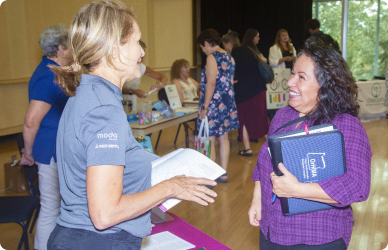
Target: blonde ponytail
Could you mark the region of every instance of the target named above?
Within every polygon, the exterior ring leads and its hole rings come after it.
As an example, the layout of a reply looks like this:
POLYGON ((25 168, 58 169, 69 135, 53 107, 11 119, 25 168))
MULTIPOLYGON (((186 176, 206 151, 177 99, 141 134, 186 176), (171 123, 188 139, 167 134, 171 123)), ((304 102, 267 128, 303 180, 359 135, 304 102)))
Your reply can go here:
POLYGON ((68 47, 72 50, 74 61, 70 66, 62 67, 50 65, 51 70, 56 74, 54 81, 59 84, 68 96, 75 96, 76 90, 80 83, 78 75, 82 68, 92 72, 99 64, 102 58, 105 58, 107 65, 117 69, 113 62, 113 47, 128 42, 128 36, 132 34, 136 20, 134 14, 124 3, 119 0, 99 0, 87 4, 80 9, 73 19, 69 31, 68 47))
POLYGON ((71 96, 75 96, 76 92, 76 88, 79 86, 80 82, 78 75, 81 69, 81 67, 78 62, 74 61, 70 66, 66 66, 60 67, 62 66, 49 65, 49 66, 51 70, 55 75, 54 82, 58 84, 64 91, 66 95, 71 96))

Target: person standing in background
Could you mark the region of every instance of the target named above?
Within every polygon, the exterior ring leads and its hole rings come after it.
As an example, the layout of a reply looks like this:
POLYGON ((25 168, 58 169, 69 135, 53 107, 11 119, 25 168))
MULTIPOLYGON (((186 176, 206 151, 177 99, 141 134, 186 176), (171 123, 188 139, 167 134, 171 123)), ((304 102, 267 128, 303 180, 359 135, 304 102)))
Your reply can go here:
MULTIPOLYGON (((140 70, 141 74, 140 78, 134 79, 125 83, 122 89, 122 94, 125 95, 133 95, 131 96, 132 106, 132 110, 136 111, 137 109, 137 97, 141 98, 145 98, 149 95, 143 91, 144 90, 139 89, 140 81, 142 76, 145 75, 149 77, 159 81, 159 84, 153 85, 150 90, 154 90, 155 89, 159 90, 165 86, 166 86, 168 80, 167 76, 159 72, 157 72, 142 63, 140 65, 140 70)), ((142 41, 138 42, 144 51, 146 48, 146 44, 142 41)), ((144 58, 142 56, 141 60, 142 62, 144 58)))
POLYGON ((258 44, 260 39, 259 32, 255 29, 248 29, 245 33, 242 42, 242 46, 244 46, 252 49, 254 54, 258 61, 263 62, 267 62, 267 58, 264 57, 262 53, 258 50, 257 45, 258 44))
POLYGON ((44 55, 41 62, 35 70, 29 82, 28 91, 30 104, 24 121, 23 136, 25 148, 22 151, 22 164, 29 165, 37 164, 38 168, 40 196, 40 202, 41 206, 36 228, 34 248, 39 250, 46 249, 49 236, 56 224, 55 222, 60 213, 60 204, 61 198, 59 188, 58 174, 56 152, 56 139, 59 121, 68 98, 60 86, 54 82, 54 73, 50 70, 49 65, 64 66, 69 66, 73 59, 70 49, 67 44, 68 32, 68 27, 63 24, 55 24, 45 28, 42 32, 39 43, 44 55))
POLYGON ((250 140, 257 140, 266 135, 268 131, 268 127, 266 103, 266 85, 261 75, 258 65, 264 58, 257 48, 257 44, 259 40, 259 34, 257 30, 252 29, 248 29, 245 34, 241 47, 233 49, 232 54, 236 62, 235 79, 236 82, 234 86, 236 95, 235 98, 237 106, 240 127, 239 130, 239 139, 242 139, 244 146, 244 150, 239 151, 238 155, 252 157, 252 151, 250 147, 250 140))
POLYGON ((238 36, 238 33, 231 30, 229 30, 226 34, 222 36, 221 41, 225 50, 230 54, 232 53, 233 48, 237 48, 241 46, 238 36))
POLYGON ((307 43, 307 41, 311 42, 319 40, 324 44, 327 46, 331 46, 341 54, 342 54, 338 42, 333 39, 329 34, 324 34, 320 29, 320 24, 319 20, 315 19, 309 19, 305 24, 305 28, 307 32, 311 35, 306 41, 307 43))
POLYGON ((291 40, 289 37, 287 30, 283 29, 281 29, 277 32, 274 44, 270 49, 269 54, 269 62, 270 64, 274 69, 277 68, 281 69, 286 68, 292 69, 294 64, 296 60, 296 51, 294 47, 291 42, 291 40))
MULTIPOLYGON (((230 147, 228 136, 229 131, 239 128, 239 124, 238 120, 233 83, 235 68, 235 62, 232 56, 227 52, 219 47, 220 39, 218 32, 213 29, 208 29, 201 32, 197 39, 197 43, 201 48, 207 57, 206 64, 201 73, 201 79, 198 122, 197 123, 197 130, 200 130, 201 120, 208 116, 209 130, 209 138, 211 141, 211 148, 210 159, 216 161, 215 144, 216 137, 220 144, 220 149, 221 167, 226 171, 228 166, 230 147)), ((223 175, 215 180, 224 183, 228 182, 227 172, 223 175)))

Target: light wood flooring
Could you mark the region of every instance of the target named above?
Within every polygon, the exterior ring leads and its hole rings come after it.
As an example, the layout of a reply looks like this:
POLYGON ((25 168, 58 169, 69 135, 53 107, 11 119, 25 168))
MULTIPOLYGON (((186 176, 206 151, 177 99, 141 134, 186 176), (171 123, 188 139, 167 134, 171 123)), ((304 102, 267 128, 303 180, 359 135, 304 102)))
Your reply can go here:
MULTIPOLYGON (((258 152, 264 141, 263 137, 258 143, 251 143, 251 147, 254 153, 253 157, 246 157, 238 156, 237 152, 243 149, 243 144, 237 141, 237 130, 230 132, 231 153, 228 169, 229 182, 225 184, 220 183, 214 189, 218 195, 214 204, 205 207, 185 201, 170 210, 172 212, 207 234, 233 249, 259 249, 259 229, 250 225, 247 214, 251 201, 253 186, 251 175, 256 162, 258 152)), ((388 191, 387 187, 388 175, 388 119, 382 117, 380 120, 363 123, 369 137, 373 152, 372 165, 372 184, 369 199, 364 202, 353 204, 353 209, 356 221, 353 231, 352 239, 348 250, 382 250, 388 245, 388 191)), ((16 140, 0 143, 0 196, 9 195, 21 195, 4 190, 4 175, 3 164, 10 161, 12 155, 18 155, 16 140)), ((177 126, 163 130, 156 154, 162 156, 176 149, 184 146, 184 133, 181 129, 177 144, 173 146, 173 139, 177 130, 177 126)), ((21 236, 21 227, 16 224, 0 224, 0 243, 2 247, 8 250, 16 249, 21 236)), ((35 230, 29 236, 30 248, 33 249, 34 235, 35 230)), ((152 136, 153 145, 156 145, 157 133, 152 136)))

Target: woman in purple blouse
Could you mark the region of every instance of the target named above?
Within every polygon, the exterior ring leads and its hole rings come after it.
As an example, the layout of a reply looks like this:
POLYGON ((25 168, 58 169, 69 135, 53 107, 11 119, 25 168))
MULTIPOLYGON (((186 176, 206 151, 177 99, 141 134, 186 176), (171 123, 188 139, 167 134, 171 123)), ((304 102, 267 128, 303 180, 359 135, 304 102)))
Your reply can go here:
POLYGON ((367 199, 370 191, 371 171, 371 149, 367 134, 358 118, 359 106, 357 102, 357 86, 347 64, 340 54, 333 49, 313 42, 305 44, 305 48, 299 55, 288 83, 290 94, 289 106, 281 109, 277 112, 271 123, 268 135, 283 133, 302 128, 306 125, 311 126, 326 123, 332 123, 342 132, 344 139, 347 172, 342 175, 330 178, 317 183, 300 183, 287 169, 281 162, 278 168, 283 172, 284 176, 276 176, 267 150, 268 146, 268 141, 264 144, 259 153, 257 163, 253 173, 253 179, 255 186, 252 203, 249 213, 250 224, 261 227, 260 242, 260 249, 347 249, 351 238, 353 217, 350 205, 355 202, 360 202, 367 199), (313 212, 286 217, 282 213, 279 198, 273 205, 271 199, 274 192, 278 197, 299 198, 330 204, 334 209, 313 212), (286 123, 304 116, 305 120, 275 131, 286 123))

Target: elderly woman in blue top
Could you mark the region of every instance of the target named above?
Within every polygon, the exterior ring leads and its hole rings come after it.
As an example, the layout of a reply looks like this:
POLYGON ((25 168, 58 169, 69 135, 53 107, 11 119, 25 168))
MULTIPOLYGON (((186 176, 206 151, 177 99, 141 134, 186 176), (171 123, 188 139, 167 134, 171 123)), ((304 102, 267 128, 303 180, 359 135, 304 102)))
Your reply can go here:
POLYGON ((212 180, 180 176, 169 179, 151 187, 151 163, 148 154, 132 135, 121 103, 122 97, 122 88, 125 82, 140 77, 140 63, 144 52, 139 43, 141 32, 132 12, 122 2, 105 0, 90 3, 81 8, 74 18, 70 27, 69 44, 73 50, 74 62, 70 67, 52 67, 59 83, 71 97, 67 103, 60 121, 57 139, 58 170, 61 196, 61 213, 57 221, 57 225, 49 238, 48 249, 140 249, 142 238, 151 233, 150 209, 171 197, 194 201, 205 206, 217 195, 203 185, 216 185, 212 180), (83 74, 79 83, 76 76, 81 66, 88 70, 90 74, 83 74))
POLYGON ((70 49, 67 46, 68 28, 63 24, 54 24, 44 29, 40 38, 39 43, 44 54, 41 62, 37 67, 30 80, 28 90, 30 105, 25 118, 23 134, 25 144, 25 148, 22 150, 24 163, 32 166, 34 162, 38 165, 39 173, 39 185, 41 196, 41 207, 35 237, 35 243, 34 247, 37 249, 46 249, 48 238, 55 225, 55 221, 59 215, 60 200, 59 187, 55 148, 56 137, 60 117, 68 99, 64 92, 57 84, 53 82, 55 76, 47 65, 68 66, 73 60, 70 49))

